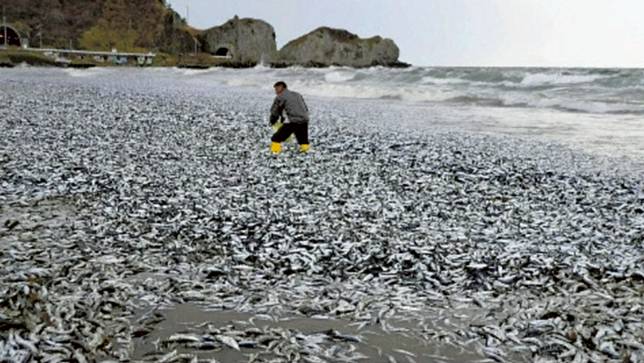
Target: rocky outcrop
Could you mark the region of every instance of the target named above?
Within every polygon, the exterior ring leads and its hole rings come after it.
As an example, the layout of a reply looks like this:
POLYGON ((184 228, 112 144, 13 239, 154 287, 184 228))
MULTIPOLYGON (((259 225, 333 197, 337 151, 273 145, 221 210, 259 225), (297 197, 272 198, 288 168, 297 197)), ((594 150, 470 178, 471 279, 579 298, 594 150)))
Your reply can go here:
POLYGON ((216 56, 229 56, 233 64, 248 65, 254 65, 263 62, 271 62, 274 58, 277 52, 274 28, 266 22, 258 19, 246 18, 241 19, 236 16, 224 24, 203 31, 199 36, 203 45, 203 51, 216 56))
MULTIPOLYGON (((43 0, 6 1, 5 12, 10 23, 31 46, 50 48, 67 48, 109 51, 116 48, 120 51, 139 52, 149 51, 159 53, 167 59, 159 64, 172 65, 180 58, 192 57, 198 66, 250 67, 262 62, 276 67, 293 65, 312 66, 327 66, 336 65, 356 67, 381 66, 405 66, 397 61, 400 52, 393 40, 376 37, 363 39, 345 30, 323 27, 290 42, 281 51, 277 51, 274 28, 266 22, 258 19, 235 17, 222 25, 203 30, 193 28, 163 0, 84 0, 66 1, 52 0, 43 5, 43 0)), ((193 59, 184 62, 192 64, 193 59)))
POLYGON ((201 47, 201 44, 193 34, 183 19, 174 10, 168 10, 164 15, 162 21, 161 31, 157 33, 157 38, 155 42, 159 51, 170 54, 193 53, 196 45, 198 51, 201 47))
POLYGON ((325 27, 321 27, 286 44, 279 52, 279 65, 326 66, 333 66, 366 67, 379 65, 384 66, 392 66, 403 65, 398 61, 399 49, 393 40, 383 38, 379 36, 363 39, 354 34, 344 30, 325 27))

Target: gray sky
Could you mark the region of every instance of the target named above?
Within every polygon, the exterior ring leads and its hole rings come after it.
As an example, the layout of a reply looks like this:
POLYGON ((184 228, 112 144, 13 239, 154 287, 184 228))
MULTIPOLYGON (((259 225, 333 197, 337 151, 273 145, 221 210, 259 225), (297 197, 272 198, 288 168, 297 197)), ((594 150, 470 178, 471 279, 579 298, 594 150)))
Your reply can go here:
POLYGON ((378 35, 394 39, 401 50, 401 60, 417 65, 488 66, 541 66, 644 67, 644 0, 170 0, 172 7, 185 17, 189 5, 189 24, 202 29, 221 24, 233 16, 262 18, 272 24, 276 30, 278 47, 322 25, 347 29, 363 37, 378 35))

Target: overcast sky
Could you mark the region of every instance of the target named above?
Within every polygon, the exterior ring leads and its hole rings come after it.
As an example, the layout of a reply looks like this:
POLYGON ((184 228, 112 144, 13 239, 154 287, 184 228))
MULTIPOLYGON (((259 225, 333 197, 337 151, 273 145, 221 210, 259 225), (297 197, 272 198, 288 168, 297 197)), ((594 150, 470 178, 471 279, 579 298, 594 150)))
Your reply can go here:
POLYGON ((262 18, 272 24, 276 30, 278 47, 322 25, 347 29, 363 37, 378 35, 394 39, 401 49, 401 60, 418 65, 471 66, 539 66, 644 67, 644 0, 170 0, 172 7, 185 17, 189 5, 189 24, 201 29, 221 24, 233 16, 262 18))

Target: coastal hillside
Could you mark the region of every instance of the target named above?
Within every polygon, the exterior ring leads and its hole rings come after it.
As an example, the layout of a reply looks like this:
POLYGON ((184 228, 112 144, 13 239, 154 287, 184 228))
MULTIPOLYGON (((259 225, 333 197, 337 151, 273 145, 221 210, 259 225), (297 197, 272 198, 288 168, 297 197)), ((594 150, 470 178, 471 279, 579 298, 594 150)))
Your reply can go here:
MULTIPOLYGON (((109 51, 116 49, 121 52, 154 52, 160 56, 155 59, 154 65, 175 65, 202 68, 213 66, 252 67, 258 64, 269 64, 275 67, 282 67, 298 65, 308 67, 346 66, 353 67, 387 66, 396 67, 408 65, 398 61, 399 49, 393 40, 376 36, 364 39, 346 30, 322 27, 291 41, 281 50, 277 50, 275 30, 272 25, 260 19, 234 17, 223 24, 202 30, 194 29, 164 0, 23 0, 8 2, 5 9, 14 47, 28 46, 35 48, 61 48, 65 49, 109 51)), ((87 59, 83 59, 84 65, 92 66, 87 59)), ((27 58, 16 62, 30 62, 27 58)))
POLYGON ((109 50, 116 48, 122 51, 137 51, 154 49, 169 53, 176 53, 192 49, 193 43, 192 31, 181 17, 162 0, 23 0, 7 2, 5 10, 8 22, 20 32, 33 46, 101 50, 109 50))

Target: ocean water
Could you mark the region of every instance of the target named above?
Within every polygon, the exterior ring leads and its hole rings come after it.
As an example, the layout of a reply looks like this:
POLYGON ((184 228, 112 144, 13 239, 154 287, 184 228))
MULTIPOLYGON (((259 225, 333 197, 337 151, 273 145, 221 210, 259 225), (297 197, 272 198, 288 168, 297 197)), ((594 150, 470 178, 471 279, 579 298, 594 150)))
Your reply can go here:
POLYGON ((494 134, 507 134, 554 141, 598 155, 635 161, 639 168, 644 165, 644 69, 498 68, 455 68, 413 67, 405 69, 393 69, 378 67, 363 69, 336 67, 321 69, 294 68, 276 69, 260 66, 250 70, 216 68, 201 70, 159 68, 131 69, 98 68, 87 70, 64 69, 65 76, 80 77, 84 81, 93 78, 108 80, 113 72, 133 72, 132 78, 150 82, 149 88, 185 85, 214 95, 224 87, 246 90, 268 98, 272 96, 272 85, 278 80, 285 80, 291 88, 306 95, 314 109, 316 99, 331 99, 341 102, 360 102, 367 105, 374 102, 390 106, 392 122, 431 129, 445 129, 494 134))
POLYGON ((269 88, 275 79, 284 79, 303 92, 312 95, 328 97, 371 98, 414 102, 447 104, 451 106, 463 105, 470 106, 549 109, 577 113, 628 115, 644 116, 644 69, 558 69, 536 68, 446 68, 414 67, 406 69, 390 69, 378 67, 365 69, 336 68, 316 69, 295 68, 279 69, 259 67, 249 70, 212 69, 203 71, 195 70, 176 70, 186 75, 206 77, 219 80, 229 85, 269 88))
POLYGON ((553 140, 599 155, 635 160, 640 166, 644 159, 644 69, 472 68, 448 68, 414 67, 406 69, 390 69, 378 67, 365 69, 355 69, 336 67, 321 69, 292 68, 276 69, 258 67, 250 70, 216 69, 201 71, 177 69, 172 71, 204 86, 215 84, 263 90, 269 94, 275 80, 285 80, 291 88, 309 96, 350 100, 368 100, 391 104, 392 108, 408 107, 419 109, 423 117, 396 120, 396 122, 411 122, 429 127, 458 129, 477 132, 508 134, 553 140))

